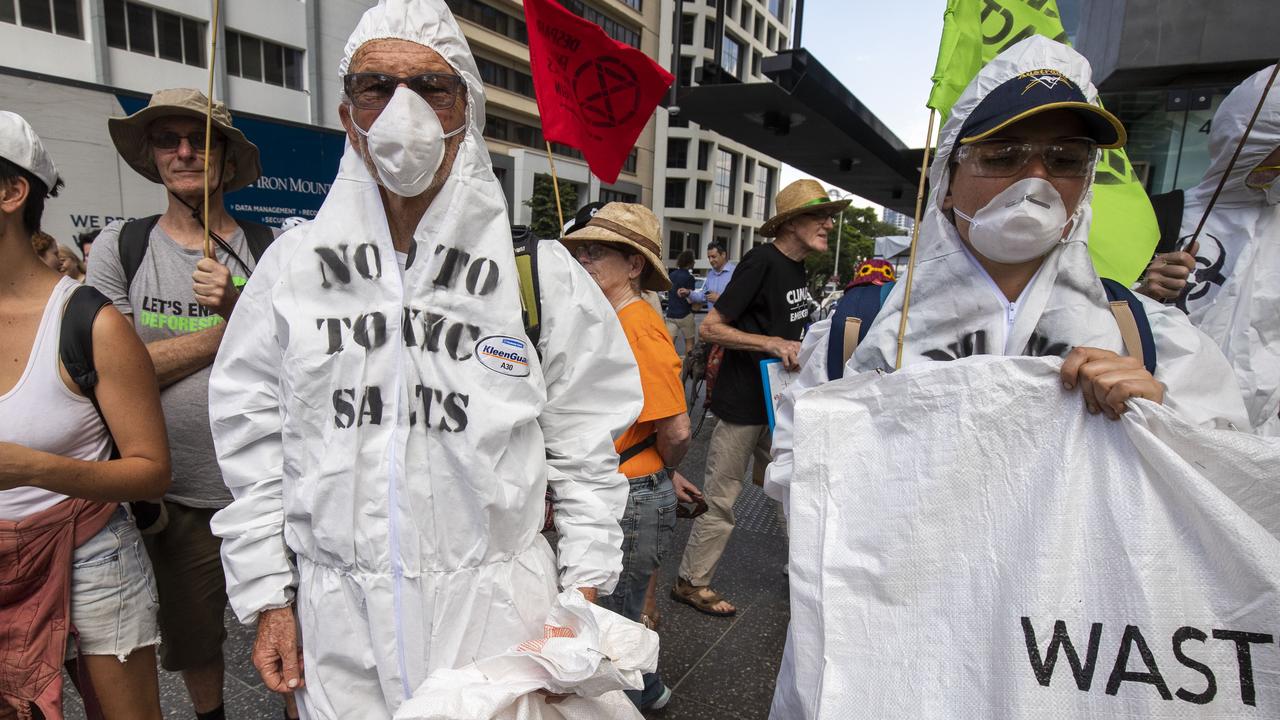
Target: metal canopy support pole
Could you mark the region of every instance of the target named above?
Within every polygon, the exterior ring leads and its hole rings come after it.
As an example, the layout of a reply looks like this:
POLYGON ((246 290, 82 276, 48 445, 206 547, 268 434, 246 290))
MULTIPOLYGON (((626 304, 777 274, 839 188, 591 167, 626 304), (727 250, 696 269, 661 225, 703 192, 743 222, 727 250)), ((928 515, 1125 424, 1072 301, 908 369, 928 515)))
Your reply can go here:
POLYGON ((796 0, 794 24, 794 31, 792 38, 791 47, 794 49, 801 47, 801 42, 803 26, 804 6, 804 0, 796 0))
POLYGON ((683 32, 683 14, 684 0, 674 0, 674 20, 672 32, 672 44, 671 71, 675 78, 670 90, 670 106, 677 106, 678 98, 681 81, 680 74, 681 48, 684 43, 683 32))

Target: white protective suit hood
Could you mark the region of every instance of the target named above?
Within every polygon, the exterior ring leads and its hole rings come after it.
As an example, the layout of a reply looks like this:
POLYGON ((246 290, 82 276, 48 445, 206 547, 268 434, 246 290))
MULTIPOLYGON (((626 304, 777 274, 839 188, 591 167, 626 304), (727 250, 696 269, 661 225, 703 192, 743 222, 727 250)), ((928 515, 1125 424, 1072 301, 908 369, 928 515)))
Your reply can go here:
MULTIPOLYGON (((1247 187, 1245 179, 1280 143, 1280 88, 1273 87, 1198 239, 1197 269, 1185 295, 1177 302, 1196 325, 1218 343, 1234 367, 1252 423, 1259 433, 1280 436, 1280 288, 1280 205, 1267 205, 1263 190, 1247 187)), ((1200 184, 1186 193, 1181 235, 1186 238, 1193 234, 1258 104, 1274 66, 1267 67, 1247 79, 1226 97, 1212 119, 1209 136, 1210 166, 1200 184)))
MULTIPOLYGON (((1083 194, 1070 234, 1047 254, 1041 267, 1015 303, 1010 303, 965 246, 941 205, 950 183, 948 165, 966 119, 991 90, 1023 73, 1039 69, 1056 69, 1078 85, 1091 103, 1098 100, 1087 59, 1069 47, 1038 35, 1019 42, 989 62, 966 88, 940 132, 938 154, 930 168, 931 194, 920 226, 918 253, 905 345, 903 366, 936 360, 951 360, 977 355, 1065 356, 1076 346, 1096 347, 1127 355, 1121 335, 1087 248, 1091 216, 1092 187, 1083 194)), ((1176 309, 1142 297, 1157 348, 1156 378, 1166 386, 1165 404, 1194 424, 1247 427, 1247 418, 1223 354, 1176 309)), ((778 405, 773 441, 773 460, 766 472, 765 491, 788 508, 792 472, 796 397, 827 381, 827 349, 831 321, 823 320, 811 326, 800 352, 801 371, 778 405)), ((856 373, 894 369, 905 283, 901 278, 843 371, 846 381, 856 373)), ((790 632, 770 717, 804 717, 794 676, 795 655, 811 649, 794 647, 790 632)), ((793 570, 791 577, 793 592, 812 596, 814 578, 793 570)))
POLYGON ((434 49, 464 77, 473 110, 450 174, 417 227, 407 255, 396 253, 378 186, 350 144, 317 218, 282 235, 262 258, 229 323, 210 381, 210 413, 221 469, 235 501, 215 516, 232 606, 243 621, 252 622, 261 610, 294 602, 302 635, 307 686, 298 694, 305 718, 388 717, 433 670, 464 665, 542 634, 542 622, 562 586, 612 589, 621 567, 621 518, 629 489, 618 469, 612 440, 633 422, 643 404, 638 371, 615 314, 592 280, 557 242, 542 243, 538 255, 542 311, 541 339, 535 349, 525 331, 506 204, 482 138, 483 92, 467 43, 443 0, 385 0, 365 14, 347 46, 343 69, 364 41, 381 38, 408 39, 434 49), (542 535, 543 496, 548 484, 556 495, 559 565, 542 535))

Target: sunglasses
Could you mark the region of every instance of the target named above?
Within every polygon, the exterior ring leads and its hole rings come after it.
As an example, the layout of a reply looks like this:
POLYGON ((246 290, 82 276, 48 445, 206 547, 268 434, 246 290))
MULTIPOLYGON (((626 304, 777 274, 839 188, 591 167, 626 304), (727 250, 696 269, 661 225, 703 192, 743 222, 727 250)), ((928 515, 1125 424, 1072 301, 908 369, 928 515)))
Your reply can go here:
POLYGON ((378 110, 385 108, 399 86, 403 84, 421 97, 436 111, 453 108, 464 81, 458 75, 439 73, 428 73, 414 76, 402 77, 370 72, 348 74, 344 76, 344 90, 353 105, 359 109, 378 110))
POLYGON ((584 262, 588 261, 595 262, 600 260, 605 257, 610 253, 616 253, 627 257, 627 253, 615 246, 605 243, 590 242, 579 245, 573 250, 573 256, 580 262, 584 262))
MULTIPOLYGON (((149 138, 150 143, 155 149, 166 150, 175 150, 179 148, 182 141, 186 140, 194 152, 198 154, 203 154, 205 150, 207 134, 203 131, 198 131, 183 135, 175 132, 162 131, 150 133, 149 138)), ((215 134, 212 138, 211 148, 219 147, 222 141, 221 135, 215 134)))
POLYGON ((1088 138, 1072 138, 1047 142, 1023 142, 999 139, 985 140, 962 146, 955 154, 956 160, 966 164, 976 177, 1004 178, 1011 177, 1021 172, 1034 157, 1039 156, 1049 176, 1067 178, 1086 177, 1092 170, 1097 144, 1088 138))

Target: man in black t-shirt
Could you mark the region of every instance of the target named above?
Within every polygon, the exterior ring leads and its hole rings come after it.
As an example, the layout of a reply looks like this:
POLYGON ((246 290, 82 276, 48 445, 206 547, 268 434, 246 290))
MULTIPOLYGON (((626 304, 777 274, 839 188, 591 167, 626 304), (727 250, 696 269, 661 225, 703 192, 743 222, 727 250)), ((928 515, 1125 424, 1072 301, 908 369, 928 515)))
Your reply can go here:
POLYGON ((711 437, 704 492, 710 510, 695 520, 671 597, 711 615, 731 615, 737 610, 709 586, 734 526, 733 506, 740 492, 750 458, 755 457, 753 476, 759 485, 769 458, 770 442, 760 363, 769 358, 779 358, 787 370, 796 370, 800 343, 809 320, 810 302, 803 261, 810 253, 826 251, 834 215, 848 205, 848 200, 831 202, 819 182, 802 179, 787 186, 776 196, 777 213, 763 224, 759 232, 775 241, 751 250, 737 266, 734 275, 700 327, 701 340, 720 345, 726 350, 712 396, 711 409, 719 419, 711 437))

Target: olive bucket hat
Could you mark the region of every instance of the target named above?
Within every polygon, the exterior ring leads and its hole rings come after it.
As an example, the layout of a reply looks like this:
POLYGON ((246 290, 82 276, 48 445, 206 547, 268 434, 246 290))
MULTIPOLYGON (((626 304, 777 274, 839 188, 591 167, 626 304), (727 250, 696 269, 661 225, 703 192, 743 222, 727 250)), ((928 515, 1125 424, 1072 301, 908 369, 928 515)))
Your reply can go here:
POLYGON ((831 200, 821 184, 811 179, 801 179, 791 183, 781 190, 776 197, 776 214, 765 221, 760 228, 759 235, 766 237, 775 237, 783 224, 792 219, 804 214, 825 212, 834 214, 844 209, 850 204, 851 200, 831 200))
MULTIPOLYGON (((155 183, 162 183, 150 146, 148 132, 150 125, 159 118, 179 116, 205 120, 208 101, 206 96, 198 90, 181 88, 157 91, 153 94, 147 106, 138 112, 123 118, 112 118, 108 120, 109 133, 119 154, 135 171, 155 183)), ((215 102, 212 111, 212 126, 226 141, 226 157, 234 163, 234 174, 223 181, 225 191, 230 192, 243 188, 254 182, 262 174, 258 148, 239 130, 232 126, 231 116, 224 103, 215 102)))

